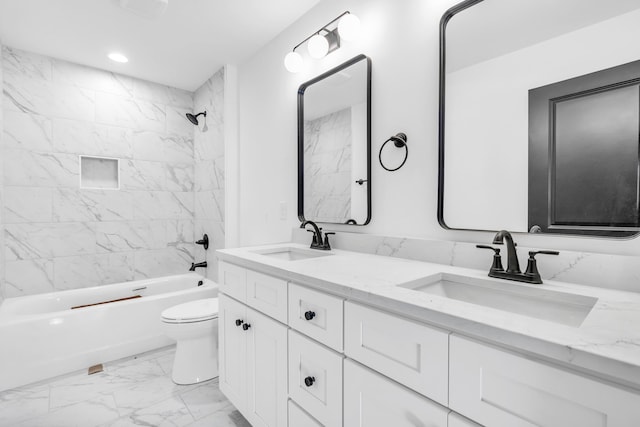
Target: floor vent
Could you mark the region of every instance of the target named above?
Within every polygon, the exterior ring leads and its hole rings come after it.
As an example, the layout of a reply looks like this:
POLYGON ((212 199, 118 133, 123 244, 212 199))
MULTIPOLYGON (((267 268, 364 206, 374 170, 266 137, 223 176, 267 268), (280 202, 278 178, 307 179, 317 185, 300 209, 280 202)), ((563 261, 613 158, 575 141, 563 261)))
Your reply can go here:
POLYGON ((101 372, 104 370, 102 364, 96 364, 98 365, 94 365, 88 368, 88 375, 90 375, 101 372))

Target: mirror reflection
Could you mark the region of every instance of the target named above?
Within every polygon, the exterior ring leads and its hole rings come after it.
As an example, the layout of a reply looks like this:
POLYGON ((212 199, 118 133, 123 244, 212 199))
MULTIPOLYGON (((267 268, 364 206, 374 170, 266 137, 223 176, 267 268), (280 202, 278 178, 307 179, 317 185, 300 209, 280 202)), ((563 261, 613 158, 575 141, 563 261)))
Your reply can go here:
POLYGON ((298 96, 299 180, 298 213, 301 221, 310 220, 317 222, 363 225, 369 222, 370 216, 370 59, 361 55, 300 86, 298 96))
POLYGON ((638 148, 640 91, 636 79, 640 79, 640 66, 632 64, 640 59, 640 46, 632 41, 640 38, 640 0, 474 0, 462 3, 444 27, 446 62, 441 77, 444 93, 441 103, 444 119, 440 142, 444 157, 441 161, 439 220, 447 228, 600 235, 621 237, 637 233, 639 222, 638 148))

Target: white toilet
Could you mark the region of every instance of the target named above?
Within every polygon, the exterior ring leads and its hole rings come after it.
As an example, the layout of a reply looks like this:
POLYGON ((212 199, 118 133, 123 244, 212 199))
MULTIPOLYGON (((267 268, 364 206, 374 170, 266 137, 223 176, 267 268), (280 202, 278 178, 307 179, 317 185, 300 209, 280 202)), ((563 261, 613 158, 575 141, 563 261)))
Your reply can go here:
POLYGON ((218 330, 218 298, 207 298, 177 305, 164 310, 161 315, 166 334, 177 342, 172 374, 172 380, 179 385, 193 384, 208 380, 218 376, 217 352, 218 330))

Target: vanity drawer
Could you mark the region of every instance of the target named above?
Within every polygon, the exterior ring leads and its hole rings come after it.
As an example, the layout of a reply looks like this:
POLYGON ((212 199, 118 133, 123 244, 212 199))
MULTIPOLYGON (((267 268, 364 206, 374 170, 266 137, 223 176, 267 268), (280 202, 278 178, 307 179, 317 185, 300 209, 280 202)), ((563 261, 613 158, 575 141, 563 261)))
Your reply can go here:
POLYGON ((291 400, 288 400, 288 426, 293 427, 323 427, 323 426, 291 400))
POLYGON ((333 351, 290 329, 289 334, 289 396, 307 412, 325 426, 342 426, 342 390, 343 386, 342 373, 342 365, 343 357, 333 351))
POLYGON ((340 352, 343 350, 343 299, 320 292, 298 285, 289 283, 289 325, 293 328, 322 343, 340 352))
POLYGON ((390 314, 347 301, 345 305, 345 323, 344 338, 346 355, 418 392, 447 407, 448 385, 448 333, 438 329, 421 324, 390 314))
POLYGON ((240 301, 244 302, 246 298, 246 274, 247 270, 241 267, 221 261, 219 263, 218 277, 219 291, 224 293, 240 301))
POLYGON ((482 426, 456 413, 452 411, 449 413, 448 420, 448 427, 482 427, 482 426))
POLYGON ((344 363, 344 426, 389 427, 415 427, 419 419, 420 425, 434 427, 447 427, 448 409, 404 387, 388 378, 368 369, 347 358, 344 363))
POLYGON ((537 426, 624 427, 638 426, 640 418, 640 394, 617 388, 599 381, 464 338, 452 335, 450 342, 451 361, 450 368, 450 408, 486 426, 532 427, 537 426))
POLYGON ((283 323, 287 324, 287 282, 282 279, 270 276, 250 270, 246 270, 246 304, 283 323))

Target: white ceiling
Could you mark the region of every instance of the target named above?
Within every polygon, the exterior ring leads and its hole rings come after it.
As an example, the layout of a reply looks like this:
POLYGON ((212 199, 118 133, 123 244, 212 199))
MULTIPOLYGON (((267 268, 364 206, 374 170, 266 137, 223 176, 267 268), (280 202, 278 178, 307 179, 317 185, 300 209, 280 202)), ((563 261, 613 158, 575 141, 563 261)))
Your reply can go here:
MULTIPOLYGON (((120 0, 0 0, 0 41, 4 45, 128 75, 192 91, 196 89, 224 64, 243 62, 321 0, 169 0, 166 12, 156 19, 142 17, 120 7, 120 0), (110 61, 106 55, 117 50, 130 58, 128 63, 120 64, 110 61)), ((292 48, 298 41, 292 39, 292 48)))

